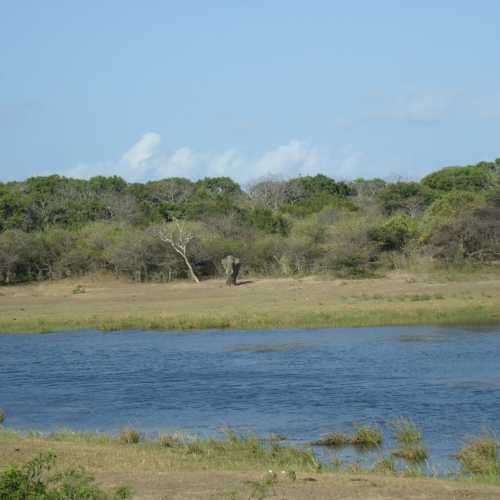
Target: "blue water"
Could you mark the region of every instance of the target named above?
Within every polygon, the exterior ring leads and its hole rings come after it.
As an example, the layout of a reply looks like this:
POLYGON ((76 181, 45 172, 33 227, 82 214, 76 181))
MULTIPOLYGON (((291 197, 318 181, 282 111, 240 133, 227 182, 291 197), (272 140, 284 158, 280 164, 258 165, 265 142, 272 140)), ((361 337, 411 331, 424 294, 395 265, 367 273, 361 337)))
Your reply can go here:
POLYGON ((411 416, 421 428, 434 465, 451 467, 449 455, 459 449, 465 438, 486 428, 500 433, 500 328, 412 327, 268 331, 264 332, 220 331, 185 333, 134 332, 108 333, 89 331, 40 335, 0 335, 0 405, 7 413, 6 426, 17 429, 49 431, 64 427, 79 430, 116 432, 125 425, 133 425, 150 435, 160 431, 182 430, 193 433, 212 434, 225 425, 265 435, 272 433, 286 435, 292 443, 303 443, 332 431, 351 431, 353 423, 378 423, 390 434, 390 421, 399 416, 411 416))

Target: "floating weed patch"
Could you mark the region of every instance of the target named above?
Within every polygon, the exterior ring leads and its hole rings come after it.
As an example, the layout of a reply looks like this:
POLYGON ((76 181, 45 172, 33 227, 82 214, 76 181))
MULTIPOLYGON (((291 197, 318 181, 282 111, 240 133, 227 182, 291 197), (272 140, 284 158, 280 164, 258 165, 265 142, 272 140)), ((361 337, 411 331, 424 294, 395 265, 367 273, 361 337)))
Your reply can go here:
POLYGON ((343 433, 336 432, 327 435, 311 443, 314 446, 322 446, 339 447, 346 446, 352 444, 352 437, 347 434, 343 433))
POLYGON ((363 448, 368 448, 377 447, 381 445, 383 440, 381 428, 375 427, 363 426, 356 427, 356 432, 351 441, 351 443, 355 446, 363 448))
POLYGON ((395 449, 391 452, 392 456, 402 459, 411 464, 417 464, 422 463, 426 461, 428 457, 428 453, 424 446, 420 444, 409 444, 411 445, 404 446, 400 448, 395 449))
POLYGON ((327 435, 311 443, 314 446, 322 446, 339 447, 351 445, 363 449, 377 447, 381 445, 383 439, 382 432, 379 427, 361 426, 355 426, 356 431, 354 435, 336 432, 327 435))

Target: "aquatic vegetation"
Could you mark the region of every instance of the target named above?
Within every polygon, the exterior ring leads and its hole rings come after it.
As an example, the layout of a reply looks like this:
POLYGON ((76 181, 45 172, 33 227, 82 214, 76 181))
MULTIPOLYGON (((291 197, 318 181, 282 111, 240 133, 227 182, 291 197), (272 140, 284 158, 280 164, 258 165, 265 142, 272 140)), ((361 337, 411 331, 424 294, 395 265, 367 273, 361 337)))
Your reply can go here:
POLYGON ((376 447, 382 445, 383 438, 381 429, 375 426, 372 427, 368 426, 356 426, 356 432, 351 441, 353 445, 361 447, 376 447))
POLYGON ((410 418, 406 417, 400 417, 393 422, 394 435, 397 442, 402 445, 407 445, 416 443, 420 443, 422 440, 422 434, 418 429, 416 425, 410 418))
POLYGON ((323 437, 311 443, 314 446, 328 446, 335 447, 346 446, 352 444, 352 437, 347 434, 338 432, 334 432, 323 437))
POLYGON ((136 444, 140 442, 141 438, 141 437, 138 431, 132 427, 124 427, 120 432, 119 437, 119 441, 124 444, 136 444))
POLYGON ((3 423, 5 419, 5 413, 3 409, 1 407, 0 409, 0 425, 3 424, 3 423))
POLYGON ((486 476, 500 476, 500 461, 498 455, 500 444, 497 438, 490 434, 486 433, 478 437, 470 439, 455 457, 461 464, 463 471, 467 474, 486 476))
POLYGON ((409 444, 400 448, 394 449, 391 453, 394 457, 402 459, 411 464, 415 464, 424 462, 428 457, 428 453, 425 447, 420 444, 417 443, 413 444, 409 444))
POLYGON ((400 446, 399 448, 394 449, 391 453, 393 457, 399 458, 404 460, 410 464, 418 464, 424 462, 428 457, 428 453, 422 442, 422 434, 413 421, 407 417, 400 417, 393 422, 392 424, 395 439, 400 446))
POLYGON ((381 445, 383 438, 381 429, 375 426, 372 427, 368 426, 355 426, 356 431, 353 435, 337 432, 331 433, 311 443, 314 446, 322 446, 339 447, 351 445, 363 448, 367 448, 379 446, 381 445))

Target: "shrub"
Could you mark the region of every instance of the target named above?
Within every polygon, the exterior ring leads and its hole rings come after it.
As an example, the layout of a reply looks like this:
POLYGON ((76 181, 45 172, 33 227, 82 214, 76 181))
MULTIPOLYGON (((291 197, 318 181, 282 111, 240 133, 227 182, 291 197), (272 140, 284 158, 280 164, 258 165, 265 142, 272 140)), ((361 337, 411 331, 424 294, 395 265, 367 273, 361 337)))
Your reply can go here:
POLYGON ((434 190, 445 191, 463 190, 472 191, 480 191, 490 187, 494 179, 492 175, 498 163, 498 159, 496 162, 482 162, 476 165, 461 167, 447 167, 428 175, 422 179, 421 184, 434 190))
POLYGON ((120 442, 124 444, 134 444, 139 443, 140 439, 140 435, 138 431, 132 427, 125 427, 120 431, 119 438, 120 442))
POLYGON ((369 233, 370 238, 379 244, 382 250, 401 250, 407 243, 409 241, 417 235, 417 224, 412 218, 405 214, 400 213, 391 217, 372 229, 369 233))
POLYGON ((56 454, 50 452, 39 455, 21 467, 12 465, 0 474, 0 498, 9 500, 123 500, 132 497, 129 487, 121 486, 110 492, 104 491, 95 484, 93 477, 82 468, 70 469, 54 474, 49 474, 56 462, 56 454))

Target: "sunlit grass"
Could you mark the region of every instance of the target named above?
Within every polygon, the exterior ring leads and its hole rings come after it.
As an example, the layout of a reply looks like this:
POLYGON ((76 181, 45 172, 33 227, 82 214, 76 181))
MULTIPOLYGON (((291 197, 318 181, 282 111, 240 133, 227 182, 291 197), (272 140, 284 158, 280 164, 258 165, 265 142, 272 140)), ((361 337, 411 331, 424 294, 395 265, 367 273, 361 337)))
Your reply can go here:
POLYGON ((495 281, 435 284, 377 279, 341 283, 334 281, 270 279, 256 282, 229 290, 217 281, 201 283, 200 287, 189 283, 165 285, 85 282, 86 294, 73 294, 74 284, 50 283, 8 288, 0 306, 0 332, 42 332, 93 329, 104 331, 129 330, 158 330, 250 329, 348 327, 395 325, 500 323, 500 287, 495 281))

